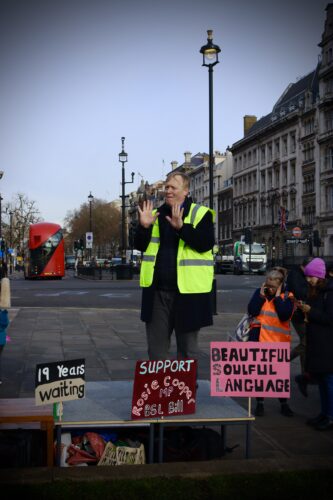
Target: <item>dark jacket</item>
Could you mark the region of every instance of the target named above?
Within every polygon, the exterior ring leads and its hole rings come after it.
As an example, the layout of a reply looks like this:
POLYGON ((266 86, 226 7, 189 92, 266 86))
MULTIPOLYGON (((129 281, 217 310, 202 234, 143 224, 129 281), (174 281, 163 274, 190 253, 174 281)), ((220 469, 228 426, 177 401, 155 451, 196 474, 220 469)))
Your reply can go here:
MULTIPOLYGON (((151 287, 142 289, 142 298, 141 317, 142 321, 147 322, 151 321, 154 293, 155 289, 176 290, 176 310, 175 319, 178 330, 185 333, 212 324, 212 302, 211 293, 185 294, 180 294, 177 287, 176 262, 178 243, 180 238, 193 249, 199 252, 204 252, 212 249, 215 241, 213 224, 211 212, 206 213, 195 229, 191 224, 184 224, 179 232, 175 231, 164 217, 171 214, 169 205, 164 204, 158 210, 159 214, 160 245, 155 266, 153 283, 151 287)), ((136 249, 143 252, 147 249, 151 237, 152 227, 146 229, 139 225, 136 231, 134 243, 136 249)), ((184 203, 184 219, 188 213, 192 202, 188 197, 184 203)))
POLYGON ((333 373, 333 280, 330 280, 325 290, 321 290, 316 297, 307 299, 307 303, 312 307, 308 315, 308 323, 306 323, 307 346, 306 353, 306 368, 309 373, 333 373))
MULTIPOLYGON (((290 291, 294 294, 296 300, 301 300, 305 302, 308 294, 309 286, 303 271, 300 266, 289 271, 286 282, 287 288, 290 291)), ((296 309, 292 319, 294 323, 304 323, 304 314, 300 309, 296 309)))

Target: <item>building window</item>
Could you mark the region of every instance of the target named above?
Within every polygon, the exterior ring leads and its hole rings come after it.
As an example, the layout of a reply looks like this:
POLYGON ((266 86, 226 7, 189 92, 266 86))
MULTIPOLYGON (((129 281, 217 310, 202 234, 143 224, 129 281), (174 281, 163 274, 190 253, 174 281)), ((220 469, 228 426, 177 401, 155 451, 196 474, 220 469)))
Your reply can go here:
POLYGON ((313 142, 309 142, 304 145, 303 154, 303 163, 305 163, 312 162, 314 159, 314 144, 313 142))
POLYGON ((268 189, 271 189, 273 186, 272 171, 273 170, 269 170, 268 173, 268 189))
POLYGON ((314 191, 314 176, 313 174, 309 174, 309 175, 304 176, 303 188, 303 192, 304 194, 313 193, 314 191))
POLYGON ((274 157, 277 158, 280 156, 280 139, 276 139, 278 140, 275 140, 274 145, 274 157))
POLYGON ((296 136, 294 132, 290 134, 290 151, 291 153, 295 153, 296 149, 296 136))
POLYGON ((265 146, 262 146, 261 149, 261 163, 264 164, 266 163, 266 155, 265 146))
POLYGON ((332 210, 333 208, 333 185, 329 186, 328 185, 327 194, 327 210, 332 210))
POLYGON ((257 214, 257 201, 254 201, 253 204, 253 224, 256 224, 257 214))
POLYGON ((304 135, 307 135, 313 133, 314 129, 314 118, 310 118, 310 119, 304 121, 304 125, 303 123, 304 129, 304 135))
POLYGON ((266 187, 265 183, 266 179, 265 172, 261 172, 261 185, 260 190, 264 192, 266 191, 266 187))
POLYGON ((261 205, 261 223, 264 224, 266 223, 266 206, 264 202, 262 202, 261 205))
POLYGON ((313 206, 307 206, 309 207, 305 207, 303 212, 304 220, 305 224, 309 225, 313 225, 314 221, 315 211, 315 207, 313 206))
POLYGON ((333 148, 330 148, 330 147, 326 149, 325 154, 324 160, 324 164, 323 166, 324 170, 328 170, 333 168, 333 148))
POLYGON ((272 143, 269 143, 268 146, 268 161, 271 162, 272 160, 272 143))
POLYGON ((287 186, 288 182, 287 177, 287 164, 284 164, 282 167, 282 186, 287 186))
POLYGON ((296 217, 296 198, 294 194, 290 196, 290 211, 289 218, 291 219, 295 219, 296 217))
POLYGON ((283 156, 287 156, 288 152, 288 140, 287 136, 284 136, 282 140, 282 154, 283 156))
POLYGON ((279 188, 280 184, 280 173, 279 168, 275 168, 274 173, 274 178, 275 176, 274 182, 274 186, 275 188, 279 188))
POLYGON ((296 165, 294 159, 290 164, 290 183, 295 183, 295 169, 296 165))
POLYGON ((325 113, 325 130, 326 132, 331 131, 333 130, 333 111, 331 110, 325 113))

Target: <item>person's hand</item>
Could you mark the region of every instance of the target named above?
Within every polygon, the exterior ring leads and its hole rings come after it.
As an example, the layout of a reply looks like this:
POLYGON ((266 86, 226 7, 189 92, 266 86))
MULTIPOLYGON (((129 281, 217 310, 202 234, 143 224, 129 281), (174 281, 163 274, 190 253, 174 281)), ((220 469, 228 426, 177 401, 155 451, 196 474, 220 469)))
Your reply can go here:
POLYGON ((261 286, 260 291, 260 295, 262 298, 266 298, 265 289, 266 288, 267 288, 265 281, 261 286))
POLYGON ((181 206, 176 204, 172 206, 172 217, 166 216, 166 218, 173 228, 178 231, 182 228, 183 224, 183 218, 182 220, 184 209, 179 207, 181 206))
POLYGON ((155 221, 159 214, 158 211, 155 215, 152 213, 153 209, 153 204, 152 202, 148 200, 143 202, 142 210, 139 205, 138 207, 139 221, 141 226, 145 227, 143 228, 148 228, 152 225, 153 225, 155 221))
POLYGON ((275 297, 279 297, 281 295, 282 287, 282 282, 276 291, 275 297))
POLYGON ((304 314, 309 313, 312 307, 302 301, 298 301, 296 305, 297 305, 297 308, 301 310, 304 314))

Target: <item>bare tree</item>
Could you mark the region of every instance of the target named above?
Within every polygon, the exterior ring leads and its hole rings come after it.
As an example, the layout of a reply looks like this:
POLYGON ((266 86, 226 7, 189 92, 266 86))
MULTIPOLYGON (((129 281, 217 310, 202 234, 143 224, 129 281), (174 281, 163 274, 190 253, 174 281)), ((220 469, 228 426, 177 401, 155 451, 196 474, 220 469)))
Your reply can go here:
MULTIPOLYGON (((110 203, 101 199, 94 198, 92 203, 91 218, 91 224, 93 235, 93 246, 94 252, 98 257, 105 258, 111 255, 117 255, 120 242, 120 225, 121 215, 119 210, 114 203, 110 203)), ((83 203, 78 210, 74 210, 67 213, 64 221, 65 245, 66 251, 70 253, 73 251, 74 241, 85 237, 85 233, 90 230, 90 210, 89 203, 83 203)))
POLYGON ((42 220, 40 212, 36 205, 36 201, 30 200, 24 193, 17 193, 11 202, 7 203, 5 206, 5 212, 8 216, 8 220, 4 227, 3 234, 7 245, 17 249, 17 254, 24 256, 24 246, 29 234, 29 226, 42 220))

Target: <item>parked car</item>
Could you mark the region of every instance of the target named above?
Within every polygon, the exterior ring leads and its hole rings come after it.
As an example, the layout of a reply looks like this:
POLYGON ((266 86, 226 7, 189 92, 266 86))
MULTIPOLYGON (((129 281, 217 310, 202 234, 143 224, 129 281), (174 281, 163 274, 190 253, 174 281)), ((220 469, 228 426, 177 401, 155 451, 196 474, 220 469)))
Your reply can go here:
POLYGON ((111 267, 115 267, 122 264, 122 260, 121 257, 113 257, 110 262, 111 262, 111 267))
POLYGON ((75 256, 73 255, 65 255, 65 269, 75 269, 75 256))

